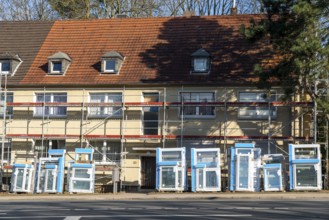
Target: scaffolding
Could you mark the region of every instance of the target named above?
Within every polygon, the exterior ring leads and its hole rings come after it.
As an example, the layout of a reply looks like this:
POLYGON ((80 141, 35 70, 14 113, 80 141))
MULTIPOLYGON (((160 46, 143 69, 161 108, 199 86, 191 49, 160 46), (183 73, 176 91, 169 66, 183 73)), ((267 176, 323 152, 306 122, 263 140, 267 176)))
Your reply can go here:
MULTIPOLYGON (((184 140, 211 140, 223 148, 224 158, 224 164, 227 157, 227 149, 229 142, 240 141, 260 141, 267 142, 268 153, 272 153, 270 148, 274 146, 281 152, 288 153, 278 145, 275 144, 276 141, 285 141, 289 143, 314 143, 318 133, 316 123, 316 114, 314 114, 312 122, 313 126, 313 132, 309 131, 309 135, 305 135, 304 130, 304 116, 311 113, 316 106, 312 101, 300 101, 295 98, 290 101, 285 101, 269 100, 266 102, 262 101, 242 102, 237 100, 231 101, 225 90, 223 100, 199 101, 185 101, 180 97, 176 98, 177 101, 168 101, 167 88, 156 89, 159 95, 158 100, 136 102, 126 101, 127 97, 126 93, 128 89, 124 87, 120 89, 115 89, 122 91, 122 100, 119 102, 98 102, 84 101, 88 99, 84 88, 82 93, 81 102, 49 102, 44 99, 42 102, 12 102, 4 101, 3 107, 5 112, 7 108, 27 108, 28 113, 33 108, 42 108, 41 126, 41 133, 30 133, 31 128, 25 127, 26 133, 12 133, 13 127, 8 128, 8 124, 15 120, 15 116, 11 118, 7 116, 3 116, 2 137, 2 144, 5 140, 20 139, 24 139, 41 140, 43 150, 45 140, 60 139, 69 140, 79 140, 79 147, 93 147, 89 142, 95 140, 104 140, 102 141, 114 140, 120 142, 120 161, 113 161, 105 155, 105 161, 99 165, 107 164, 120 169, 122 175, 125 171, 125 163, 127 152, 125 143, 135 140, 140 140, 146 142, 151 140, 159 146, 166 147, 166 142, 173 140, 177 142, 177 147, 184 147, 184 140), (267 128, 265 132, 261 135, 253 135, 247 134, 235 135, 234 128, 229 127, 229 113, 244 107, 259 107, 268 109, 268 115, 267 120, 262 120, 261 123, 267 128), (193 121, 185 117, 183 109, 187 107, 210 107, 216 111, 222 111, 224 117, 220 120, 215 116, 213 119, 217 120, 218 128, 214 129, 216 132, 204 134, 196 134, 188 131, 186 124, 193 121), (49 132, 49 128, 50 121, 54 119, 45 114, 45 108, 61 107, 80 109, 80 124, 79 128, 72 128, 80 131, 78 132, 67 132, 66 128, 60 133, 49 132), (154 108, 161 109, 162 113, 162 120, 157 121, 158 124, 156 128, 157 132, 149 132, 153 134, 146 134, 141 131, 134 134, 128 130, 141 130, 142 128, 132 128, 128 126, 129 122, 128 116, 131 109, 142 109, 145 108, 154 108), (272 108, 279 108, 282 107, 288 107, 293 114, 287 124, 276 128, 272 128, 273 120, 270 113, 272 108), (90 122, 96 119, 88 116, 88 109, 93 108, 114 108, 115 106, 121 113, 120 117, 114 117, 114 113, 102 118, 97 118, 97 124, 89 126, 90 122), (169 109, 178 109, 180 119, 176 120, 171 119, 168 113, 169 109), (109 128, 103 125, 108 121, 114 119, 119 121, 119 127, 113 128, 109 128), (289 135, 280 135, 285 126, 292 127, 289 135), (171 123, 180 131, 171 132, 169 127, 171 123), (104 129, 103 134, 94 134, 97 129, 104 129)), ((11 162, 2 160, 1 164, 2 168, 11 162)), ((54 92, 54 90, 44 88, 43 93, 54 92)), ((186 87, 180 87, 180 93, 188 91, 186 87)), ((143 88, 130 88, 130 90, 138 90, 143 91, 143 88)), ((254 118, 245 121, 261 122, 254 118)), ((57 128, 55 127, 51 129, 58 131, 64 128, 57 128)), ((326 142, 325 148, 328 152, 328 146, 326 142)), ((7 87, 3 93, 7 95, 7 87)), ((66 120, 70 120, 68 115, 66 120)), ((200 119, 196 118, 194 120, 198 121, 200 119)), ((136 100, 142 100, 141 97, 136 100)))

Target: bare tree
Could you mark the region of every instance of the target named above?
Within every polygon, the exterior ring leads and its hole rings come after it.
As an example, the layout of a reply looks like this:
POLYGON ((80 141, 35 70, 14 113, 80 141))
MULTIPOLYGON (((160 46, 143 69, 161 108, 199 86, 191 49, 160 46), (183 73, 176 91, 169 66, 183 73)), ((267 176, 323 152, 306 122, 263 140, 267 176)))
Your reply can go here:
POLYGON ((48 0, 0 0, 0 20, 50 20, 54 19, 58 17, 56 12, 53 11, 47 1, 48 0))
MULTIPOLYGON (((64 0, 0 0, 0 20, 50 20, 58 18, 64 19, 68 19, 72 18, 76 19, 107 18, 112 18, 120 14, 124 14, 130 17, 146 17, 169 16, 195 15, 199 16, 220 15, 230 14, 230 11, 233 5, 233 0, 64 0)), ((261 4, 261 0, 236 0, 236 5, 240 14, 260 13, 262 9, 261 4)))

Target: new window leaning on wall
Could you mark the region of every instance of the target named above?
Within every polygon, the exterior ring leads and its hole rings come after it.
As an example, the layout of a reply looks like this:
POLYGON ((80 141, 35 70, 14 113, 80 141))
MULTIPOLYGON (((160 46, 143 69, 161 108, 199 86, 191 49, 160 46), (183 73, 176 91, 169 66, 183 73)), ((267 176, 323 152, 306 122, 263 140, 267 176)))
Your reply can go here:
MULTIPOLYGON (((63 106, 54 107, 46 106, 44 107, 36 107, 35 109, 34 116, 40 117, 43 116, 43 112, 45 117, 65 117, 67 113, 67 107, 63 106)), ((67 101, 67 94, 65 93, 36 93, 36 101, 38 102, 51 103, 66 103, 67 101)))
MULTIPOLYGON (((239 120, 240 119, 268 119, 269 113, 271 117, 271 119, 275 119, 277 116, 277 109, 274 107, 270 107, 270 110, 268 106, 251 106, 249 107, 240 107, 238 113, 239 120)), ((276 94, 271 94, 270 98, 263 92, 239 92, 238 95, 239 102, 251 102, 249 103, 256 102, 271 102, 276 101, 276 94)))
MULTIPOLYGON (((183 107, 180 112, 181 112, 180 115, 185 117, 186 118, 213 118, 215 115, 215 107, 213 106, 206 106, 208 105, 202 106, 195 106, 186 104, 186 106, 185 107, 183 102, 183 107)), ((213 102, 215 101, 215 93, 213 92, 181 92, 180 95, 181 101, 186 102, 198 102, 202 103, 213 102)))
MULTIPOLYGON (((117 117, 121 117, 122 113, 121 107, 119 106, 106 107, 104 106, 101 106, 97 107, 91 107, 88 109, 89 115, 89 117, 110 117, 108 116, 117 117)), ((93 103, 111 103, 122 102, 122 93, 90 93, 90 102, 93 103)))

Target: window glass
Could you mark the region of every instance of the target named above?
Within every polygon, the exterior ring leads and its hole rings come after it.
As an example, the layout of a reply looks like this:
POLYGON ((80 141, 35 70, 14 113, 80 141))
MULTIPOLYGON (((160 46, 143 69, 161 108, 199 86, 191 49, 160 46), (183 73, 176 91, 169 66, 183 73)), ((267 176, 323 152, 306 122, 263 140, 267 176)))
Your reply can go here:
MULTIPOLYGON (((195 106, 186 104, 183 108, 182 114, 187 117, 192 116, 198 116, 202 117, 207 116, 213 116, 214 114, 214 107, 212 106, 195 106)), ((181 93, 181 98, 183 102, 214 102, 215 97, 214 93, 210 93, 204 92, 205 93, 187 92, 183 92, 185 93, 181 93)))
POLYGON ((209 58, 194 58, 194 71, 201 72, 206 72, 208 69, 208 64, 207 66, 208 62, 207 63, 208 59, 209 58))
POLYGON ((2 61, 0 64, 1 68, 1 72, 6 73, 10 72, 10 61, 2 61))
MULTIPOLYGON (((270 114, 272 118, 276 118, 276 108, 274 107, 270 107, 270 109, 267 107, 254 106, 250 107, 240 107, 238 112, 239 118, 243 118, 262 119, 267 119, 269 115, 270 114)), ((240 92, 239 95, 239 101, 242 102, 264 102, 273 101, 277 100, 275 94, 271 95, 271 97, 266 97, 268 96, 264 93, 250 92, 240 92)))
MULTIPOLYGON (((46 116, 66 116, 67 111, 67 107, 63 106, 55 107, 44 106, 46 107, 36 107, 35 112, 35 116, 42 116, 44 112, 45 117, 46 116)), ((36 98, 37 102, 51 102, 49 103, 67 102, 67 94, 65 93, 48 93, 46 94, 36 94, 36 98)))
POLYGON ((62 70, 62 62, 60 61, 53 61, 52 64, 52 72, 61 72, 62 70))
POLYGON ((316 159, 318 158, 317 149, 316 147, 312 148, 305 148, 299 147, 301 148, 295 148, 295 159, 316 159))
MULTIPOLYGON (((4 94, 2 93, 0 97, 1 106, 0 107, 0 115, 3 115, 4 111, 4 107, 3 106, 5 98, 4 94)), ((6 96, 6 100, 7 104, 9 102, 13 102, 13 93, 7 93, 6 96)), ((6 114, 8 115, 12 115, 13 113, 13 107, 9 106, 6 106, 6 114)))
POLYGON ((115 60, 106 60, 105 63, 105 71, 111 72, 115 72, 115 64, 116 64, 115 60))
MULTIPOLYGON (((120 93, 91 93, 90 96, 90 102, 95 103, 118 103, 122 102, 122 94, 120 93)), ((89 108, 89 112, 90 116, 106 116, 104 117, 111 116, 121 116, 122 112, 122 111, 120 106, 116 106, 110 107, 101 106, 99 107, 91 107, 89 108)))

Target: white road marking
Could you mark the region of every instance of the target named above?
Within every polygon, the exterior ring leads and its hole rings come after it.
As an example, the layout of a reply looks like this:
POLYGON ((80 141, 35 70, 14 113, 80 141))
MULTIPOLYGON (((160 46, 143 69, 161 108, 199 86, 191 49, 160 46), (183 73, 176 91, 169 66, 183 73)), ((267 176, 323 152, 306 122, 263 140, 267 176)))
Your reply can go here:
MULTIPOLYGON (((153 214, 151 215, 94 215, 74 216, 24 216, 23 218, 26 219, 41 219, 60 218, 64 218, 64 220, 78 220, 81 218, 129 218, 133 219, 138 218, 156 218, 160 217, 165 218, 186 217, 202 218, 207 217, 240 217, 244 218, 248 217, 252 217, 252 215, 248 214, 207 214, 203 215, 183 214, 177 214, 171 215, 166 214, 162 215, 157 214, 153 214)), ((22 219, 22 217, 23 216, 15 217, 11 217, 5 216, 7 217, 0 217, 0 219, 22 219)))
POLYGON ((83 216, 68 216, 63 220, 78 220, 83 216))

